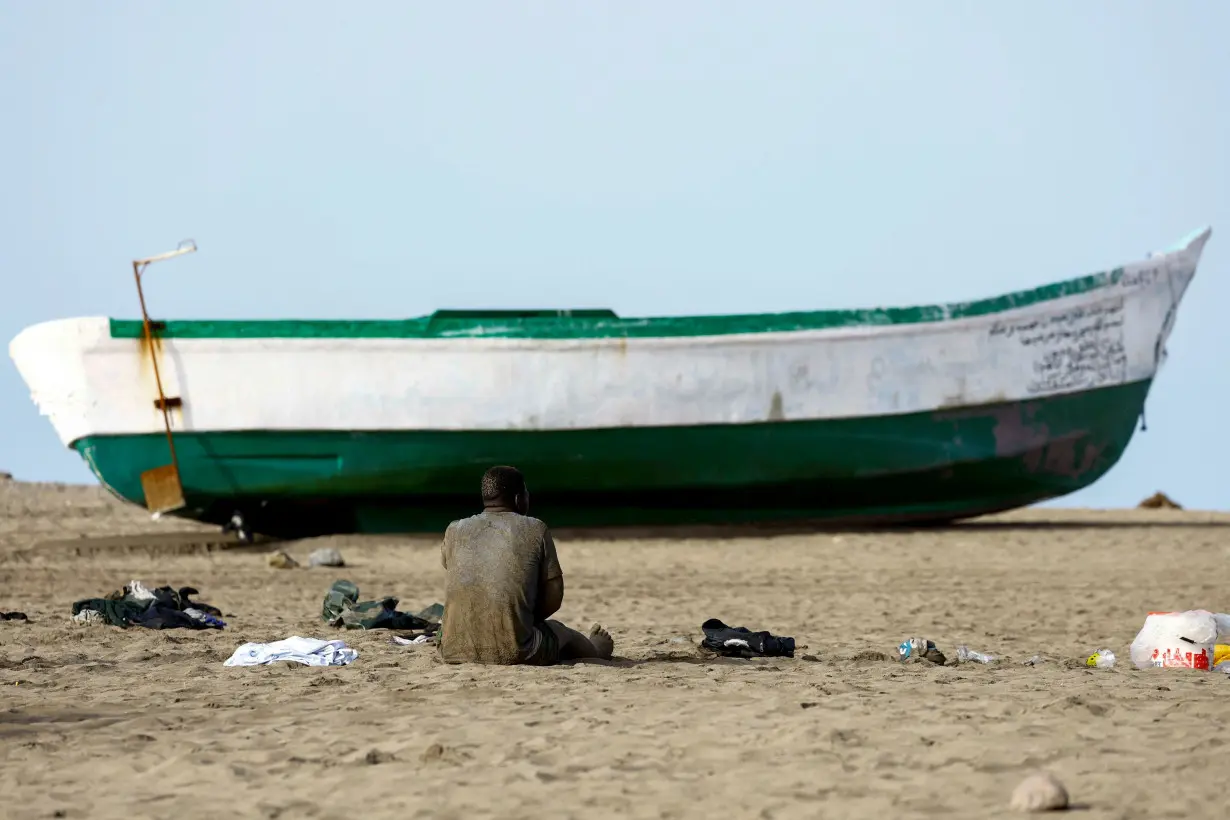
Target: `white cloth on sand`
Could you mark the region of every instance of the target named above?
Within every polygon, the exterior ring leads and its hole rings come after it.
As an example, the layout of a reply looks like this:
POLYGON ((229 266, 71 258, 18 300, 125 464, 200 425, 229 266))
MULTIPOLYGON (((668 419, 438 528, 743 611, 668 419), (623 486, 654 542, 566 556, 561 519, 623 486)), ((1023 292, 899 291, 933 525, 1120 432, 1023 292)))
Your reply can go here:
POLYGON ((223 665, 228 666, 248 666, 268 664, 279 661, 291 661, 311 666, 340 666, 349 664, 357 658, 358 652, 340 640, 329 641, 293 636, 283 640, 265 644, 249 642, 241 645, 223 665))
POLYGON ((399 636, 394 636, 390 642, 396 645, 406 646, 419 644, 434 643, 434 636, 422 634, 412 639, 399 636))

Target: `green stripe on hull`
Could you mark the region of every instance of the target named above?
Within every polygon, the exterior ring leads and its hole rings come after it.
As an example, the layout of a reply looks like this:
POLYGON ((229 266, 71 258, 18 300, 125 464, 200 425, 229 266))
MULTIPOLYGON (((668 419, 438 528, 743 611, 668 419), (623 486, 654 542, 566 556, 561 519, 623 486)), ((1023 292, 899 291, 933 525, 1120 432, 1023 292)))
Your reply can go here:
MULTIPOLYGON (((1150 382, 1144 382, 1036 400, 886 417, 675 428, 624 428, 574 431, 406 432, 285 431, 178 434, 175 441, 191 518, 222 524, 238 509, 255 531, 275 535, 307 535, 331 532, 411 532, 437 529, 476 509, 480 474, 492 464, 514 464, 526 472, 535 512, 556 527, 770 522, 804 519, 859 520, 947 520, 1059 496, 1089 485, 1116 463, 1132 437, 1150 382)), ((162 434, 132 436, 91 436, 74 444, 103 483, 130 502, 143 503, 139 473, 169 461, 162 434)))
MULTIPOLYGON (((441 310, 430 316, 399 320, 174 320, 160 323, 156 333, 163 338, 195 339, 284 338, 522 338, 545 339, 677 337, 816 330, 846 327, 914 324, 983 316, 1085 293, 1120 282, 1124 269, 1116 269, 1023 291, 962 303, 895 308, 730 315, 639 318, 619 318, 610 310, 470 311, 441 310)), ((111 319, 109 332, 113 338, 142 339, 142 321, 111 319)))

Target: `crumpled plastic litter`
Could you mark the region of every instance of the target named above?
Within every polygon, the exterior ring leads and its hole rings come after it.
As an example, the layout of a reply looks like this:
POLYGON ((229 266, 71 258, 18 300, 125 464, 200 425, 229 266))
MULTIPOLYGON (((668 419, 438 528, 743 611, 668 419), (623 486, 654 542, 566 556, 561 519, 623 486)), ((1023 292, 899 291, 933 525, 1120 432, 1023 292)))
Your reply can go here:
POLYGON ((1138 670, 1155 667, 1209 669, 1214 667, 1217 641, 1230 639, 1230 614, 1216 613, 1205 610, 1190 610, 1186 611, 1150 613, 1129 648, 1129 656, 1138 670))
POLYGON ((403 646, 433 643, 436 638, 432 635, 423 634, 411 639, 400 636, 395 636, 391 638, 390 643, 397 645, 403 646))

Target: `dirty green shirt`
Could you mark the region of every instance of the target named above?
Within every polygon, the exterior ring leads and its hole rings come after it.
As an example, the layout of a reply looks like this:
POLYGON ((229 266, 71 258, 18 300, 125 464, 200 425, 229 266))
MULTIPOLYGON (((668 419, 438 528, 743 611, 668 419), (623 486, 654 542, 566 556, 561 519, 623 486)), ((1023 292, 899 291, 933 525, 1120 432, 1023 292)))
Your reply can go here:
POLYGON ((538 519, 503 510, 487 510, 477 515, 450 523, 442 545, 442 562, 446 571, 445 612, 439 645, 441 657, 448 663, 514 664, 526 660, 537 646, 538 606, 544 584, 563 575, 547 524, 538 519))

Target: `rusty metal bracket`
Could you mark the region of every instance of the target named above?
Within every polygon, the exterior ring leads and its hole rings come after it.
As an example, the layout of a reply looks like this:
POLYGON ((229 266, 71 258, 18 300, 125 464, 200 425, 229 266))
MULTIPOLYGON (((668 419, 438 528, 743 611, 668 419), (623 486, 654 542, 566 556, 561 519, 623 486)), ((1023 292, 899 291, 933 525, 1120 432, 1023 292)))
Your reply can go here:
POLYGON ((140 475, 147 507, 155 516, 181 508, 185 505, 182 482, 170 420, 170 408, 182 406, 182 399, 176 397, 168 398, 164 392, 154 342, 154 329, 165 330, 165 323, 151 321, 147 309, 142 286, 142 276, 149 264, 194 252, 197 248, 193 240, 183 240, 176 250, 143 259, 134 260, 132 264, 142 315, 144 341, 152 362, 158 396, 154 401, 154 406, 162 412, 170 459, 170 464, 147 470, 140 475))

